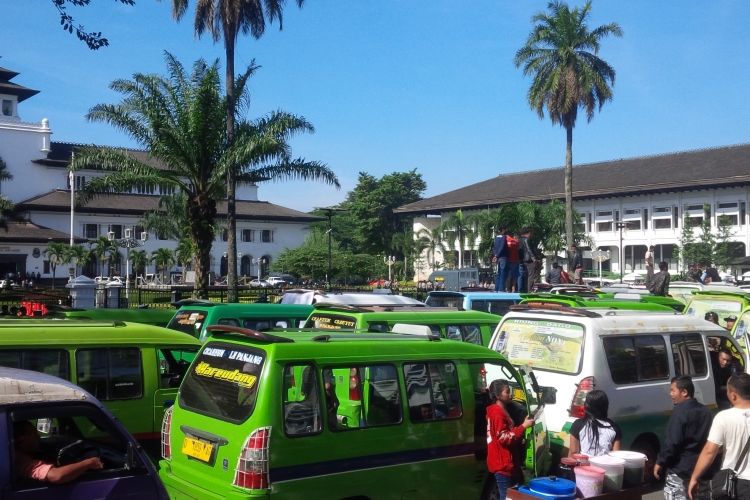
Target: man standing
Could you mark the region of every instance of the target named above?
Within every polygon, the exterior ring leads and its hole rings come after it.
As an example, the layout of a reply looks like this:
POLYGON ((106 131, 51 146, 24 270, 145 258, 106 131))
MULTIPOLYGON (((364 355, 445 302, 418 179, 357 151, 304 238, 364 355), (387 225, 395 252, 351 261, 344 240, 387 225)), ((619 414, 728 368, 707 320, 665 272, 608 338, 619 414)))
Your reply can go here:
POLYGON ((654 274, 654 254, 655 248, 652 244, 648 249, 645 255, 645 262, 647 274, 647 281, 651 280, 654 274))
MULTIPOLYGON (((664 445, 657 458, 654 470, 654 476, 659 480, 666 471, 666 480, 663 492, 666 500, 687 500, 687 487, 700 452, 707 439, 711 425, 712 415, 709 409, 694 399, 694 385, 690 377, 684 375, 672 378, 669 395, 675 406, 666 428, 664 445)), ((708 486, 707 481, 701 481, 699 490, 704 491, 708 486)))
POLYGON ((493 260, 497 265, 496 281, 495 286, 495 291, 505 291, 505 282, 507 278, 508 268, 508 261, 507 257, 508 253, 508 248, 506 242, 507 225, 503 225, 500 226, 498 234, 494 240, 493 249, 493 260))
POLYGON ((537 250, 531 240, 533 231, 528 227, 524 227, 521 231, 520 249, 521 263, 519 271, 519 284, 518 291, 521 293, 531 291, 536 284, 540 274, 537 270, 541 263, 537 250))
POLYGON ((583 258, 581 253, 578 249, 577 245, 573 244, 570 248, 570 252, 572 256, 568 271, 573 277, 573 282, 576 284, 583 284, 582 273, 583 275, 583 258))
POLYGON ((727 389, 727 396, 733 407, 717 413, 711 426, 707 441, 699 456, 689 484, 688 493, 691 500, 698 499, 699 481, 709 469, 716 457, 723 451, 721 469, 731 469, 735 471, 738 477, 737 486, 737 498, 742 499, 750 498, 750 464, 747 456, 742 456, 750 437, 750 375, 743 373, 730 377, 727 389))
POLYGON ((668 266, 667 262, 663 261, 659 263, 660 271, 654 275, 652 280, 646 284, 650 293, 654 295, 667 296, 669 291, 669 284, 671 277, 668 271, 668 266))

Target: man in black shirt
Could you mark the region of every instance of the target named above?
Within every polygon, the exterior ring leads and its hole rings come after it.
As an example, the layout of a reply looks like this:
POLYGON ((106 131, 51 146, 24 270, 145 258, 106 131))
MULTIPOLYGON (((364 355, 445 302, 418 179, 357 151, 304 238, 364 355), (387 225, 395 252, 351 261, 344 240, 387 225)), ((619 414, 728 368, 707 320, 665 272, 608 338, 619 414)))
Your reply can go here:
MULTIPOLYGON (((658 480, 666 472, 666 480, 664 488, 664 494, 665 498, 676 500, 687 499, 687 487, 699 454, 708 437, 712 419, 712 415, 709 409, 694 399, 694 385, 690 377, 683 375, 672 379, 670 389, 670 396, 675 406, 666 428, 664 445, 659 454, 654 469, 654 475, 658 480)), ((701 492, 709 487, 706 483, 699 486, 701 492)))

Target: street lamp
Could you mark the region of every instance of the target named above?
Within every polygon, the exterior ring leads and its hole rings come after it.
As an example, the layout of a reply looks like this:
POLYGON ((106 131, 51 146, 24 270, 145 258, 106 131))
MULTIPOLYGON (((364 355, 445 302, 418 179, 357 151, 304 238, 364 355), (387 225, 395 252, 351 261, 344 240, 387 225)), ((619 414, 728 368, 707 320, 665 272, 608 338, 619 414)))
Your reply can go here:
POLYGON ((328 267, 326 275, 326 286, 330 288, 330 278, 332 274, 332 217, 334 213, 339 212, 343 212, 347 210, 343 209, 329 207, 319 208, 316 209, 322 211, 328 220, 328 230, 325 232, 328 236, 328 267))
POLYGON ((115 234, 112 230, 107 233, 108 240, 114 243, 118 246, 126 248, 126 281, 125 285, 126 289, 126 299, 129 299, 129 294, 130 256, 130 250, 141 246, 148 240, 148 233, 144 231, 140 232, 140 239, 133 238, 134 230, 130 228, 124 228, 124 238, 115 238, 115 234))
POLYGON ((396 261, 396 257, 391 255, 392 256, 388 256, 384 257, 384 261, 388 267, 388 280, 391 284, 392 282, 392 268, 396 261))
POLYGON ((620 283, 624 282, 623 281, 624 259, 623 236, 623 229, 627 229, 627 223, 620 220, 615 221, 615 226, 619 231, 619 256, 620 278, 620 283))
POLYGON ((263 257, 260 257, 252 259, 252 262, 257 265, 258 272, 257 274, 258 278, 256 279, 260 280, 262 279, 261 274, 262 268, 262 264, 263 264, 265 260, 263 257))

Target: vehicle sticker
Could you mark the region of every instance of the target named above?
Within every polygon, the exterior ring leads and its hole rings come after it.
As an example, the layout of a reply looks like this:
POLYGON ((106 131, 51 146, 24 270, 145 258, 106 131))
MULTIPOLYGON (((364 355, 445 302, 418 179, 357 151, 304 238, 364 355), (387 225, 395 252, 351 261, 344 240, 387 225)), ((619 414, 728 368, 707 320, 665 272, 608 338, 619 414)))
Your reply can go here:
POLYGON ((213 378, 236 383, 239 387, 248 388, 254 387, 258 376, 244 373, 237 369, 230 370, 213 367, 208 363, 202 360, 195 368, 195 374, 198 375, 209 378, 213 378))
POLYGON ((348 329, 356 327, 356 320, 338 317, 320 316, 311 316, 310 321, 314 322, 317 328, 326 329, 348 329))

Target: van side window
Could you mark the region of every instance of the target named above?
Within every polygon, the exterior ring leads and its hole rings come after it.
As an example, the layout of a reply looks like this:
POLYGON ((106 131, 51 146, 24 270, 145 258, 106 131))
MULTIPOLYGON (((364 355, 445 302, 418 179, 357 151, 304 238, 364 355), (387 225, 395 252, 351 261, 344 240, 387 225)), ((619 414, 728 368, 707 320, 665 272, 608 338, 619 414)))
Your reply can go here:
POLYGON ((217 321, 218 326, 219 325, 224 325, 229 326, 240 327, 239 321, 237 319, 233 318, 222 318, 217 321))
POLYGON ((446 337, 449 339, 462 341, 473 344, 482 345, 481 329, 480 329, 479 325, 475 325, 447 325, 446 330, 446 337))
POLYGON ((698 334, 679 334, 677 335, 671 335, 670 339, 675 368, 675 375, 704 376, 707 372, 706 354, 704 348, 702 336, 698 334))
POLYGON ((160 388, 178 388, 192 360, 197 355, 197 349, 190 350, 162 348, 158 350, 160 381, 160 388))
POLYGON ((433 362, 429 363, 405 363, 403 369, 407 392, 411 420, 417 422, 439 420, 461 417, 462 411, 457 372, 455 364, 451 362, 433 362))
POLYGON ((141 364, 141 353, 139 348, 96 348, 94 349, 81 349, 76 352, 77 376, 77 384, 101 400, 129 399, 140 398, 143 394, 143 380, 141 364))
POLYGON ((603 344, 613 381, 617 384, 627 384, 646 381, 668 379, 669 373, 666 346, 661 335, 640 335, 638 336, 624 336, 608 337, 603 339, 603 344))
POLYGON ((368 324, 368 332, 375 332, 382 333, 387 332, 389 331, 389 327, 387 323, 385 322, 372 322, 368 324))
POLYGON ((328 425, 331 430, 342 430, 380 426, 400 423, 402 419, 400 393, 396 368, 392 365, 368 365, 362 366, 323 369, 323 377, 325 388, 328 425))
POLYGON ((315 367, 310 364, 286 365, 284 372, 284 382, 283 392, 284 396, 283 411, 285 433, 290 436, 298 436, 314 434, 322 431, 322 423, 320 407, 320 390, 315 367))
POLYGON ((720 336, 708 337, 710 356, 714 361, 718 355, 718 351, 722 349, 728 350, 732 355, 735 361, 744 371, 745 367, 744 357, 741 352, 728 337, 720 336))
POLYGON ((69 362, 69 356, 68 352, 62 349, 25 349, 21 350, 0 350, 0 366, 24 369, 49 374, 62 378, 66 380, 70 380, 69 362))

